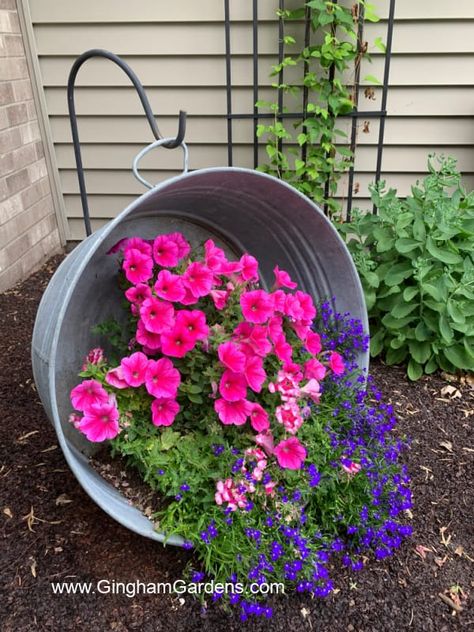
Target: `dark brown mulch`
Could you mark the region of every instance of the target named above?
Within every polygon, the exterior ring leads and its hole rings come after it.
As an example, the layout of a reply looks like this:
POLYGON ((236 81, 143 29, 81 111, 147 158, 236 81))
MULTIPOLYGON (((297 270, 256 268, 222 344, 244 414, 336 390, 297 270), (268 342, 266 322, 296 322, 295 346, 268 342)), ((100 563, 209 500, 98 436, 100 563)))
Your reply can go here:
POLYGON ((377 382, 399 411, 399 431, 412 437, 412 449, 405 455, 413 480, 414 505, 413 514, 414 535, 392 559, 371 563, 360 574, 337 573, 338 592, 324 601, 295 596, 277 599, 273 621, 257 620, 244 624, 213 606, 204 615, 193 598, 164 595, 128 597, 121 595, 53 595, 51 581, 64 580, 95 582, 101 580, 161 582, 179 579, 188 555, 178 549, 164 547, 130 533, 107 517, 84 493, 68 469, 33 386, 30 363, 30 338, 37 305, 49 278, 59 261, 57 257, 23 284, 0 296, 1 329, 0 352, 2 367, 0 374, 0 485, 2 537, 1 558, 0 630, 27 630, 154 631, 209 630, 360 631, 421 630, 441 632, 474 628, 473 437, 473 394, 467 385, 453 385, 459 392, 440 394, 447 383, 439 377, 424 378, 414 385, 407 382, 402 370, 375 363, 372 370, 377 382), (456 613, 439 595, 461 598, 462 611, 456 613))

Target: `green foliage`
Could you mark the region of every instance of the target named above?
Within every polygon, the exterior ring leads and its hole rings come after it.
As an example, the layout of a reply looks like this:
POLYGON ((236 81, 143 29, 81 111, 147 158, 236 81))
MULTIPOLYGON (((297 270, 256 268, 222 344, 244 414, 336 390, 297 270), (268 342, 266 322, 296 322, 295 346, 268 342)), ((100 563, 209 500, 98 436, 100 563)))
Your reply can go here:
POLYGON ((449 372, 474 369, 474 192, 467 194, 462 187, 454 158, 442 157, 436 161, 431 155, 428 161, 429 174, 422 183, 412 187, 410 196, 404 200, 397 197, 394 189, 386 191, 384 182, 371 188, 372 199, 378 210, 378 215, 355 213, 352 222, 339 226, 346 239, 362 280, 371 326, 371 356, 383 355, 388 364, 406 363, 409 378, 414 380, 439 368, 449 372))
MULTIPOLYGON (((179 395, 184 415, 173 427, 157 427, 150 423, 150 403, 152 398, 138 389, 125 388, 116 391, 123 429, 111 442, 112 454, 122 456, 160 496, 159 505, 151 517, 156 528, 168 538, 177 534, 194 545, 194 560, 206 574, 206 578, 225 584, 234 572, 245 585, 244 599, 256 599, 248 587, 249 574, 258 564, 262 553, 268 553, 276 543, 286 555, 274 560, 266 575, 267 583, 285 582, 287 590, 297 582, 286 578, 286 562, 300 558, 300 551, 278 526, 301 531, 308 559, 319 559, 318 555, 330 550, 335 540, 342 541, 356 524, 359 528, 346 552, 356 562, 369 529, 375 532, 387 519, 393 524, 393 501, 399 499, 400 489, 394 482, 401 477, 400 466, 395 459, 386 459, 388 449, 397 451, 398 439, 382 428, 389 428, 389 414, 384 408, 375 416, 371 386, 364 395, 364 378, 352 372, 336 380, 326 380, 320 404, 311 406, 299 435, 307 450, 306 470, 283 469, 271 458, 265 472, 275 483, 275 493, 267 497, 260 486, 251 496, 253 508, 227 513, 215 501, 216 482, 231 477, 240 478, 243 459, 251 472, 256 462, 245 455, 245 449, 256 447, 253 429, 240 426, 226 426, 216 421, 208 386, 209 378, 198 360, 192 369, 183 362, 180 368, 184 378, 179 395), (347 455, 347 446, 351 446, 351 459, 366 463, 358 475, 348 475, 339 464, 347 455), (202 535, 210 525, 214 525, 217 536, 205 544, 202 535), (204 405, 193 407, 189 396, 202 394, 205 398, 204 405), (249 530, 259 532, 258 546, 248 534, 249 530), (312 482, 311 467, 317 472, 317 482, 312 482), (360 443, 353 442, 356 425, 360 443), (373 502, 377 484, 377 507, 373 502), (367 516, 361 526, 361 517, 365 512, 367 516)), ((361 341, 359 337, 362 330, 338 317, 333 323, 329 303, 318 305, 318 330, 331 349, 331 343, 339 344, 341 330, 347 333, 347 348, 343 352, 348 363, 361 341)), ((93 377, 104 383, 108 365, 104 361, 98 365, 89 364, 82 376, 93 377)), ((298 579, 311 581, 315 566, 307 561, 298 579)), ((272 400, 279 399, 269 391, 263 396, 265 409, 274 411, 272 400)), ((273 431, 277 437, 283 430, 274 423, 273 431)), ((186 573, 190 579, 194 569, 190 564, 186 573)), ((295 355, 305 354, 300 348, 295 355)))
MULTIPOLYGON (((297 8, 281 12, 280 16, 287 22, 309 17, 312 31, 317 33, 316 42, 307 46, 291 37, 285 36, 282 43, 298 51, 285 56, 280 64, 273 67, 273 76, 290 67, 301 69, 302 74, 297 83, 275 83, 272 87, 286 95, 299 96, 305 87, 308 93, 307 103, 303 103, 304 119, 296 124, 292 133, 281 120, 278 102, 257 102, 258 107, 267 108, 275 115, 271 123, 258 125, 257 136, 267 138, 266 150, 270 162, 259 169, 288 182, 320 205, 325 205, 331 213, 339 211, 340 206, 334 197, 339 179, 349 168, 353 161, 353 153, 347 146, 347 134, 338 128, 338 118, 353 111, 355 96, 352 89, 342 83, 342 74, 355 69, 360 64, 363 57, 371 59, 367 52, 367 42, 357 42, 357 25, 360 6, 365 7, 365 21, 378 21, 371 4, 358 0, 351 9, 326 0, 312 0, 297 8)), ((374 45, 380 50, 384 50, 384 43, 378 37, 374 45)), ((369 75, 364 79, 374 84, 380 83, 374 76, 369 75)))
POLYGON ((97 325, 92 328, 93 333, 104 338, 110 351, 109 356, 110 354, 111 359, 115 357, 115 354, 118 358, 127 353, 128 347, 128 343, 124 336, 123 326, 114 318, 110 318, 97 325))

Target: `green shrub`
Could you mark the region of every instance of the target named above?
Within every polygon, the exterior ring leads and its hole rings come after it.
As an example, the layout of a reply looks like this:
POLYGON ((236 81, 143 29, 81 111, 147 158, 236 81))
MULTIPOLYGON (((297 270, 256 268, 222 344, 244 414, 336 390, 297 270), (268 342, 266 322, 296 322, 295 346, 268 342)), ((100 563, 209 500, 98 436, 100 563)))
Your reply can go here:
POLYGON ((429 174, 422 182, 412 187, 410 196, 405 199, 397 198, 395 189, 386 190, 384 181, 371 188, 372 199, 378 210, 378 215, 356 213, 352 221, 340 226, 359 272, 364 289, 370 322, 372 356, 383 355, 388 364, 406 363, 409 379, 416 380, 424 373, 431 373, 440 368, 449 372, 474 369, 474 192, 467 194, 462 187, 455 159, 448 157, 435 158, 431 156, 428 161, 429 174))

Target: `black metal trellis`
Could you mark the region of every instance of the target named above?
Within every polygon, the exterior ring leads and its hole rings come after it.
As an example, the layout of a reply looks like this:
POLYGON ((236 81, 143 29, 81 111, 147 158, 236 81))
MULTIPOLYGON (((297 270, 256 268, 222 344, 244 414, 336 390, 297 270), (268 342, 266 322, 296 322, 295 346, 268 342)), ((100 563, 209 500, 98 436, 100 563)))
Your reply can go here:
MULTIPOLYGON (((259 119, 272 118, 275 114, 260 112, 256 105, 259 93, 258 70, 258 0, 252 0, 252 26, 253 104, 251 113, 234 113, 232 105, 232 69, 231 28, 232 22, 230 0, 224 0, 225 52, 226 67, 227 131, 228 165, 232 167, 234 163, 233 150, 234 146, 233 135, 233 120, 253 119, 253 157, 254 169, 258 166, 259 140, 256 133, 259 119)), ((390 0, 387 27, 387 39, 384 64, 381 105, 380 110, 362 111, 358 109, 358 98, 360 86, 360 63, 355 66, 354 87, 354 110, 343 117, 351 117, 350 148, 355 155, 357 143, 358 119, 380 119, 375 168, 375 183, 381 178, 387 101, 395 9, 395 0, 390 0)), ((283 112, 283 90, 278 90, 278 105, 277 120, 288 118, 304 120, 308 98, 307 89, 303 88, 302 112, 283 112)), ((346 199, 346 219, 350 220, 353 202, 354 176, 354 168, 352 165, 348 172, 348 189, 346 199)), ((278 64, 282 63, 284 55, 284 19, 280 15, 279 20, 278 64)), ((358 48, 362 47, 364 16, 363 5, 359 5, 358 22, 358 48)), ((311 13, 307 10, 305 14, 305 46, 309 45, 311 30, 310 25, 311 13)), ((285 0, 278 0, 278 9, 281 13, 285 8, 285 0)), ((279 85, 283 83, 283 68, 278 75, 279 85)), ((284 142, 279 139, 277 148, 281 151, 284 142)), ((326 183, 325 198, 329 193, 329 182, 326 183)), ((305 147, 301 156, 304 160, 305 147)))

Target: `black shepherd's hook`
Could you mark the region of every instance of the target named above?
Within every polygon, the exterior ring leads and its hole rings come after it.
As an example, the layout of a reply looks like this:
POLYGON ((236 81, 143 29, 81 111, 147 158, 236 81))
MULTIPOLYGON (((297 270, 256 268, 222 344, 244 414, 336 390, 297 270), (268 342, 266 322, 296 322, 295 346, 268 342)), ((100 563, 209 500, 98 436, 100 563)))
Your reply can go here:
MULTIPOLYGON (((69 74, 67 92, 69 115, 80 191, 86 234, 91 235, 91 227, 89 209, 85 184, 78 129, 74 98, 75 81, 79 70, 85 61, 93 57, 101 57, 111 60, 121 68, 128 76, 136 89, 155 139, 159 140, 163 138, 159 130, 146 94, 142 84, 129 65, 118 56, 108 51, 100 49, 91 49, 80 55, 75 61, 69 74)), ((186 112, 180 110, 178 130, 176 138, 163 146, 170 149, 177 147, 183 142, 186 128, 186 112)))

